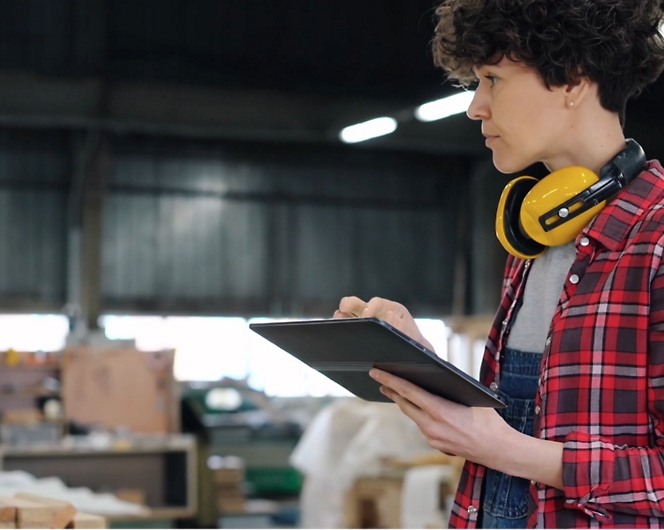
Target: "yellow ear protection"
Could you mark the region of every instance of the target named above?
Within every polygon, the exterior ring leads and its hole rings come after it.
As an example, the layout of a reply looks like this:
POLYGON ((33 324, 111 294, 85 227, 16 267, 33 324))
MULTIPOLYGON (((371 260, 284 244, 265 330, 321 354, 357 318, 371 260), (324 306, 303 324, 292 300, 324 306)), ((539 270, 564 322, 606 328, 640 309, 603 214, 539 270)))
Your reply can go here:
POLYGON ((566 167, 553 172, 539 181, 533 177, 523 176, 512 180, 502 192, 496 218, 496 234, 501 243, 510 254, 523 259, 536 258, 544 252, 547 247, 562 245, 575 239, 612 197, 618 193, 640 174, 646 163, 645 153, 636 141, 629 139, 626 147, 601 169, 599 177, 591 170, 578 166, 566 167))

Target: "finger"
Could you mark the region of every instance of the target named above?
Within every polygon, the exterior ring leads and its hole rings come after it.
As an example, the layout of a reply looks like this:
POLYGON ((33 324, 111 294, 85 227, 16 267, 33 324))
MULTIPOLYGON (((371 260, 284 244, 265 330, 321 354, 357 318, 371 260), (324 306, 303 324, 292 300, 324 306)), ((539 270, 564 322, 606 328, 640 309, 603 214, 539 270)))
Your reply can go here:
POLYGON ((448 442, 438 435, 439 426, 434 418, 426 411, 421 409, 389 388, 383 386, 380 391, 394 402, 398 406, 402 413, 412 420, 424 436, 431 447, 449 454, 450 447, 448 442))
POLYGON ((374 297, 367 303, 365 308, 362 314, 363 317, 373 317, 378 318, 384 320, 392 302, 388 300, 378 297, 374 297))
POLYGON ((400 331, 407 331, 399 328, 401 328, 400 323, 400 318, 396 315, 394 311, 390 310, 384 313, 383 319, 385 322, 400 330, 400 331))
POLYGON ((351 296, 342 298, 339 304, 339 311, 355 316, 360 316, 363 312, 367 305, 366 302, 359 298, 354 296, 351 296))
POLYGON ((345 313, 339 310, 336 310, 333 316, 334 319, 352 318, 356 317, 355 316, 349 313, 345 313))
POLYGON ((402 378, 375 368, 369 371, 370 377, 395 392, 395 393, 409 401, 424 411, 433 415, 438 408, 445 403, 452 403, 434 395, 402 378))
POLYGON ((395 301, 390 301, 390 309, 395 315, 397 317, 401 319, 405 318, 407 316, 411 316, 409 311, 404 305, 400 303, 395 301))
POLYGON ((403 413, 416 423, 419 427, 423 428, 432 421, 431 417, 423 410, 405 398, 401 396, 389 387, 382 386, 380 390, 385 396, 394 401, 403 413))

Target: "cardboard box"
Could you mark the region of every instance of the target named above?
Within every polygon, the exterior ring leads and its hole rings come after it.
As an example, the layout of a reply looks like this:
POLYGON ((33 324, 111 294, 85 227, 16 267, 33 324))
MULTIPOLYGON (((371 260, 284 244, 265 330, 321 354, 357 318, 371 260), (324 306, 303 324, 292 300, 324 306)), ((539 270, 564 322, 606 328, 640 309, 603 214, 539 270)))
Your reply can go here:
POLYGON ((173 375, 174 351, 145 352, 126 346, 102 346, 84 345, 68 348, 63 352, 62 371, 62 396, 65 418, 69 421, 85 424, 97 424, 109 429, 126 428, 138 433, 166 433, 179 431, 179 398, 173 375))

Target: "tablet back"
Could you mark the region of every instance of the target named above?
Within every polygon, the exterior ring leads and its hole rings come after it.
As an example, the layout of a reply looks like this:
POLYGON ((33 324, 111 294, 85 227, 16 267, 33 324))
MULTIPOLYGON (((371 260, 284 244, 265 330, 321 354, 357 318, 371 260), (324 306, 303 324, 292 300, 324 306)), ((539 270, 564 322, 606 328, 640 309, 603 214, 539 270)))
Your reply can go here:
POLYGON ((363 318, 251 324, 250 328, 268 340, 328 377, 359 397, 369 401, 392 402, 379 391, 379 384, 367 375, 369 370, 374 367, 401 377, 434 394, 465 405, 502 408, 503 404, 495 393, 449 363, 440 359, 434 354, 405 335, 384 322, 373 318, 363 318))

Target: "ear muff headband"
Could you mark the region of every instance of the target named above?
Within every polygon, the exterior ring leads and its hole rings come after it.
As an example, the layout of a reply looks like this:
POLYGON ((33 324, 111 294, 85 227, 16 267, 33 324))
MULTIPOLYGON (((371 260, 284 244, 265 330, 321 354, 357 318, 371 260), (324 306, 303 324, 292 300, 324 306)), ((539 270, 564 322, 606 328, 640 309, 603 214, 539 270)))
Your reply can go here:
POLYGON ((504 188, 500 198, 496 220, 496 235, 503 246, 510 254, 523 259, 537 257, 545 251, 546 247, 524 234, 519 217, 520 207, 524 199, 538 182, 534 177, 524 176, 513 180, 504 188))
POLYGON ((630 183, 644 168, 646 161, 645 153, 639 144, 628 138, 626 147, 601 169, 599 177, 589 169, 578 166, 565 167, 552 173, 538 182, 532 177, 520 177, 509 183, 501 196, 496 219, 496 234, 506 250, 517 257, 526 259, 538 257, 548 246, 560 245, 573 241, 607 203, 614 196, 630 183))
MULTIPOLYGON (((578 167, 564 168, 553 173, 556 177, 555 189, 538 189, 537 192, 565 199, 558 204, 551 204, 552 208, 539 216, 538 222, 543 232, 553 232, 559 225, 580 226, 575 235, 566 242, 571 241, 592 219, 606 202, 617 194, 643 170, 646 162, 646 156, 640 145, 632 139, 628 139, 626 147, 601 169, 599 177, 586 168, 578 167), (579 216, 583 219, 578 221, 573 220, 579 216)), ((538 239, 539 227, 534 232, 526 231, 535 239, 550 246, 564 243, 547 243, 545 235, 538 239)), ((549 182, 548 177, 540 182, 549 182)))

